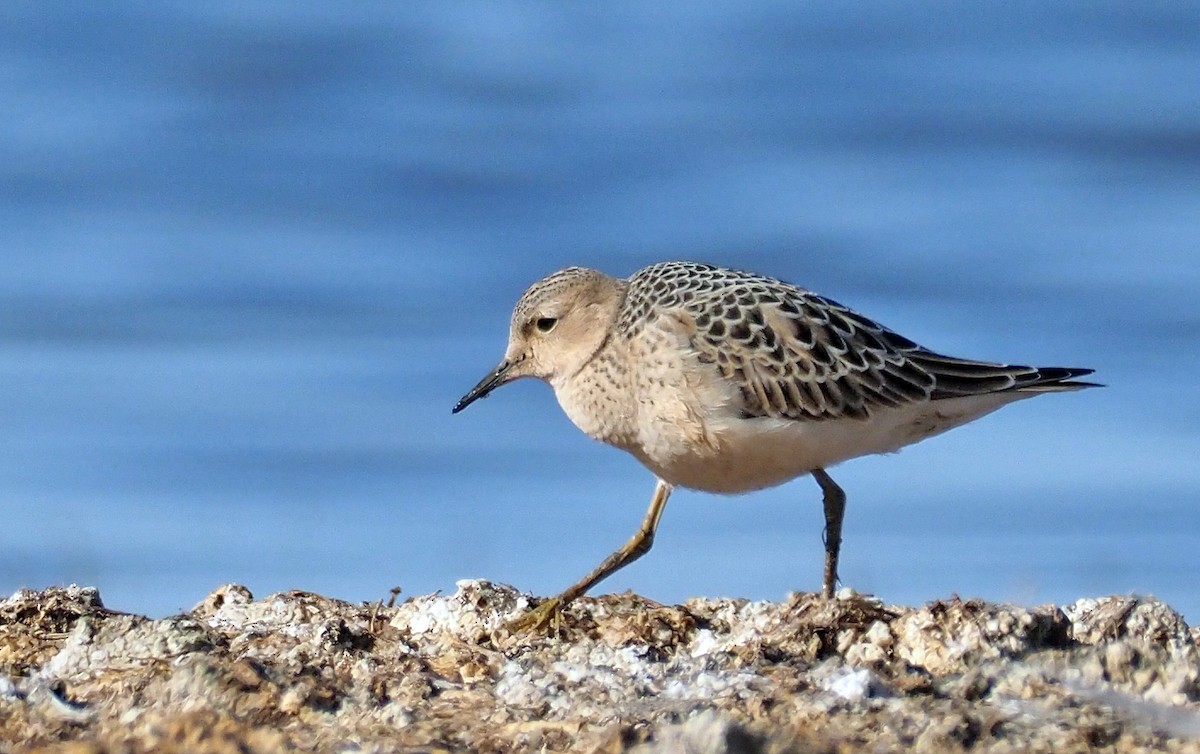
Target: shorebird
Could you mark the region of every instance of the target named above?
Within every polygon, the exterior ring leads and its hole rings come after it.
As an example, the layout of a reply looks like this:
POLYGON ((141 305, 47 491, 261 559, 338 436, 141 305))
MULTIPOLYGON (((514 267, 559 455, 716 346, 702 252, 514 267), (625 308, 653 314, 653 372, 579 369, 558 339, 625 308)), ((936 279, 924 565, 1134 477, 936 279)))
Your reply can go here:
POLYGON ((834 464, 863 455, 890 452, 971 421, 1012 402, 1037 395, 1096 386, 1076 379, 1094 371, 1082 368, 1018 366, 952 357, 932 351, 826 297, 769 277, 693 262, 665 262, 646 267, 625 280, 579 266, 560 270, 533 284, 520 298, 511 317, 508 345, 503 360, 453 407, 454 414, 512 380, 531 376, 549 382, 565 414, 588 436, 629 452, 658 477, 649 508, 635 535, 581 580, 509 625, 515 630, 541 625, 597 583, 650 550, 666 501, 676 486, 718 493, 744 493, 810 474, 822 489, 825 523, 822 595, 832 598, 836 584, 846 494, 825 471, 834 464))

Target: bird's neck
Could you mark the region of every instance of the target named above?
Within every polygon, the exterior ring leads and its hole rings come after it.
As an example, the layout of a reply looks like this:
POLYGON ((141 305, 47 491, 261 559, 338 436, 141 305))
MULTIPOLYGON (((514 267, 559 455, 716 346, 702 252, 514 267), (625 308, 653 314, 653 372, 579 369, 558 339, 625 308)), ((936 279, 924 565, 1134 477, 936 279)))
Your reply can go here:
POLYGON ((551 381, 561 408, 577 427, 592 438, 618 447, 630 448, 636 438, 636 406, 632 405, 635 393, 627 365, 629 361, 616 352, 623 345, 620 338, 611 338, 581 368, 571 375, 551 381))

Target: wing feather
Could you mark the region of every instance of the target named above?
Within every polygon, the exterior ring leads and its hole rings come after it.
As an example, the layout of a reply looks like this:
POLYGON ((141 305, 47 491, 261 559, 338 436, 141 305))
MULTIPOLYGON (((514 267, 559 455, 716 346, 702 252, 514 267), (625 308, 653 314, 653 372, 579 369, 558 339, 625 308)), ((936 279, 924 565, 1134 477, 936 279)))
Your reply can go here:
POLYGON ((875 411, 928 401, 1007 391, 1036 392, 1079 389, 1093 384, 1073 379, 1091 373, 1089 369, 1019 366, 969 360, 938 354, 828 298, 770 278, 693 263, 666 263, 646 269, 631 279, 630 310, 622 325, 628 333, 637 332, 639 316, 656 307, 647 307, 646 298, 654 297, 660 313, 665 303, 673 315, 690 320, 691 344, 702 362, 709 363, 739 389, 742 415, 813 421, 842 418, 867 419, 875 411), (668 303, 659 291, 643 290, 639 280, 663 282, 662 277, 671 277, 676 290, 668 303))

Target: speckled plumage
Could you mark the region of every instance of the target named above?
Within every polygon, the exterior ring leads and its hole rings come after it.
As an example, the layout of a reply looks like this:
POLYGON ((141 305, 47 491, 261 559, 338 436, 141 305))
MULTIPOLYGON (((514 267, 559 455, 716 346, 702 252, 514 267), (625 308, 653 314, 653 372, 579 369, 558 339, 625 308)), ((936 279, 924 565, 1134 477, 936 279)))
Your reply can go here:
POLYGON ((524 375, 548 380, 568 417, 589 436, 631 452, 664 483, 731 494, 774 485, 807 473, 816 473, 827 493, 827 524, 832 524, 828 496, 834 486, 822 469, 856 456, 891 451, 972 420, 1013 401, 1041 393, 1079 389, 1092 385, 1073 379, 1091 373, 1089 369, 1017 366, 955 358, 933 352, 832 300, 773 278, 692 262, 667 262, 648 266, 624 281, 586 268, 567 268, 536 282, 522 296, 513 313, 506 360, 456 406, 456 411, 503 383, 524 375))

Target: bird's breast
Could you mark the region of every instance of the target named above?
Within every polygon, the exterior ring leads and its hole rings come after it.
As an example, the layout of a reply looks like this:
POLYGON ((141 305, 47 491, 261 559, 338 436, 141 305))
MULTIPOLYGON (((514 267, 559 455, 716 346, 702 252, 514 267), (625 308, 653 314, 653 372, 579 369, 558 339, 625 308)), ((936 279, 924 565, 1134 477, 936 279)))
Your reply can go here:
POLYGON ((627 371, 610 355, 602 354, 582 369, 565 379, 550 381, 557 399, 563 411, 576 427, 593 439, 627 449, 636 439, 636 406, 627 371))

